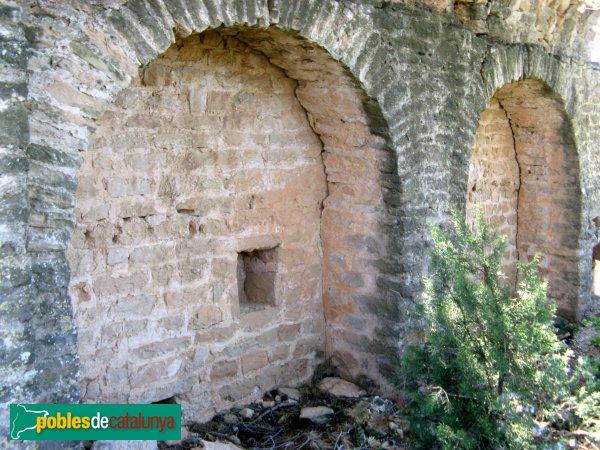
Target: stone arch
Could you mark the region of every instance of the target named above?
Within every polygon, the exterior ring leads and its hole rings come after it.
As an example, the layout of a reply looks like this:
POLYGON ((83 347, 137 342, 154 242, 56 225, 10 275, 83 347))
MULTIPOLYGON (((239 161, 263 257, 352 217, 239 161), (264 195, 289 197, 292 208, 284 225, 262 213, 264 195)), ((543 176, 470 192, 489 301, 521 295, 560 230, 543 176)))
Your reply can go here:
POLYGON ((394 275, 380 270, 388 260, 389 244, 382 225, 395 219, 386 204, 386 190, 397 184, 395 161, 389 145, 386 126, 377 103, 363 93, 346 70, 318 46, 271 28, 225 27, 180 38, 160 57, 143 66, 139 75, 99 120, 90 151, 84 155, 76 208, 77 225, 69 251, 73 273, 71 291, 79 327, 84 400, 95 401, 151 401, 176 395, 184 402, 187 417, 205 416, 232 403, 247 400, 275 386, 307 379, 315 365, 314 353, 325 350, 349 377, 365 374, 382 381, 377 367, 383 354, 373 351, 374 330, 382 325, 379 309, 392 299, 378 297, 380 280, 394 275), (271 284, 274 299, 271 305, 242 305, 234 282, 240 266, 248 279, 258 252, 272 252, 261 261, 276 257, 277 274, 271 284))
MULTIPOLYGON (((480 37, 458 26, 451 16, 442 17, 417 8, 351 1, 277 0, 248 0, 236 2, 217 0, 120 0, 111 2, 36 2, 7 7, 1 20, 9 39, 12 91, 3 91, 4 98, 11 96, 10 130, 11 152, 1 154, 10 187, 9 213, 0 217, 2 233, 3 274, 11 275, 4 281, 12 307, 5 312, 6 321, 14 323, 16 332, 10 331, 9 380, 2 399, 33 403, 75 402, 78 398, 76 337, 67 290, 69 270, 64 251, 73 228, 73 185, 77 183, 80 156, 103 111, 137 74, 138 67, 153 60, 173 43, 176 34, 182 37, 213 27, 243 25, 265 28, 272 25, 319 45, 350 70, 369 96, 377 99, 391 127, 397 166, 403 181, 402 190, 397 189, 397 173, 386 174, 387 205, 397 210, 385 225, 386 234, 395 236, 386 251, 389 261, 375 261, 382 273, 377 282, 382 290, 375 296, 363 295, 364 310, 371 311, 374 304, 381 319, 381 336, 405 342, 408 322, 414 322, 413 306, 418 303, 422 274, 426 272, 427 228, 431 221, 438 223, 447 217, 446 203, 464 204, 464 189, 467 179, 468 153, 480 111, 502 85, 526 78, 544 79, 565 101, 566 112, 571 116, 581 156, 582 184, 588 191, 581 242, 587 256, 581 259, 582 291, 589 295, 591 266, 592 230, 590 217, 598 216, 594 152, 598 134, 587 126, 593 116, 596 82, 592 70, 576 58, 562 57, 535 46, 505 43, 480 37)), ((361 337, 354 337, 354 345, 361 344, 361 337)), ((0 404, 0 416, 7 413, 0 404)))
MULTIPOLYGON (((18 142, 17 163, 9 163, 14 184, 13 199, 20 215, 3 217, 2 224, 7 232, 4 249, 11 250, 9 292, 15 309, 9 316, 27 328, 13 335, 13 353, 19 356, 14 359, 7 393, 13 393, 11 400, 35 402, 76 402, 79 398, 79 359, 76 346, 77 334, 72 315, 71 300, 67 290, 70 270, 65 254, 74 225, 74 194, 78 179, 82 152, 87 149, 99 117, 136 75, 139 66, 152 61, 175 41, 175 35, 183 37, 211 28, 239 25, 266 27, 273 25, 313 42, 325 49, 333 59, 342 63, 364 88, 366 92, 394 108, 396 100, 390 80, 393 71, 382 64, 387 51, 377 30, 369 24, 369 18, 355 4, 340 2, 298 2, 291 0, 233 2, 217 0, 195 0, 157 1, 134 0, 108 5, 47 3, 9 9, 12 33, 17 30, 16 70, 19 94, 12 102, 18 106, 16 137, 18 142), (39 39, 24 29, 29 25, 40 30, 39 39), (40 388, 23 390, 25 385, 40 388), (27 96, 27 109, 21 96, 27 96), (21 311, 32 313, 25 318, 21 311)), ((380 325, 375 332, 378 345, 397 345, 398 321, 397 295, 383 292, 353 297, 361 312, 380 315, 380 325)), ((397 267, 383 256, 395 253, 396 240, 383 250, 367 239, 354 243, 374 250, 365 265, 378 266, 382 272, 377 281, 377 287, 397 286, 397 267)), ((391 212, 384 227, 391 229, 399 223, 398 215, 396 162, 385 173, 384 196, 391 212)), ((376 130, 386 126, 376 101, 367 101, 364 105, 370 128, 376 130)), ((360 335, 350 334, 345 341, 355 348, 370 344, 360 335)), ((366 322, 356 321, 354 325, 359 330, 366 322)), ((350 365, 365 367, 348 358, 350 365)), ((0 415, 6 416, 8 410, 0 408, 0 415)))
POLYGON ((579 274, 580 262, 581 195, 578 157, 572 129, 562 102, 544 83, 534 80, 512 82, 498 90, 481 116, 473 147, 467 191, 467 218, 471 221, 475 206, 480 205, 485 218, 507 237, 507 248, 503 263, 508 280, 515 286, 518 276, 514 268, 515 261, 529 259, 539 252, 542 257, 540 264, 541 274, 549 280, 549 296, 557 301, 558 315, 574 320, 578 315, 580 284, 579 274))
MULTIPOLYGON (((365 90, 380 101, 394 98, 393 87, 389 82, 392 70, 384 66, 381 56, 387 54, 378 31, 371 26, 369 17, 355 4, 343 2, 297 2, 293 0, 231 2, 217 0, 133 1, 108 5, 47 3, 10 9, 18 29, 32 25, 40 34, 21 32, 18 51, 19 96, 13 100, 20 107, 15 135, 19 140, 17 164, 10 163, 14 185, 12 201, 18 205, 19 215, 2 217, 2 226, 8 231, 6 247, 16 255, 9 258, 10 296, 14 308, 9 316, 22 326, 12 337, 14 358, 8 392, 15 393, 10 399, 28 402, 76 402, 80 398, 77 335, 68 288, 70 269, 65 253, 74 227, 74 193, 78 180, 81 158, 104 111, 137 74, 139 66, 152 61, 175 41, 175 35, 182 37, 211 28, 240 25, 264 28, 273 25, 325 49, 334 60, 340 62, 365 90), (23 389, 25 385, 38 386, 39 390, 23 389), (28 97, 26 109, 21 95, 28 97)), ((331 328, 356 355, 373 341, 364 337, 369 334, 381 349, 388 345, 396 346, 401 328, 398 321, 397 295, 384 288, 399 285, 396 258, 387 260, 386 255, 397 254, 397 239, 384 245, 373 240, 356 238, 353 245, 369 249, 354 264, 378 269, 368 277, 375 278, 378 292, 351 296, 357 311, 372 317, 379 316, 378 325, 374 331, 372 322, 343 315, 337 318, 348 323, 331 328)), ((396 165, 395 161, 385 167, 383 193, 389 214, 383 225, 389 233, 400 222, 396 165)), ((387 128, 377 102, 368 100, 363 106, 371 130, 387 128)), ((378 357, 370 350, 367 360, 339 357, 339 361, 348 363, 348 370, 371 370, 378 357)), ((8 410, 0 408, 0 415, 6 416, 8 410)))

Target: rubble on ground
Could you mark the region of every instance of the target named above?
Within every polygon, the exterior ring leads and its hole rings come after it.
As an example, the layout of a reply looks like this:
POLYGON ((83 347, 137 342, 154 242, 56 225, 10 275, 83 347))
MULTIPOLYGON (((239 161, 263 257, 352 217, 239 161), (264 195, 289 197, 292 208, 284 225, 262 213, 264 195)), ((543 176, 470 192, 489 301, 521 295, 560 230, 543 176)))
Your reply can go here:
POLYGON ((315 384, 296 389, 284 387, 268 392, 261 401, 217 415, 210 422, 187 424, 186 439, 176 443, 159 442, 159 448, 173 450, 205 449, 224 450, 252 449, 356 449, 361 448, 394 449, 408 448, 404 440, 409 425, 394 401, 373 394, 345 380, 334 377, 328 377, 315 384))

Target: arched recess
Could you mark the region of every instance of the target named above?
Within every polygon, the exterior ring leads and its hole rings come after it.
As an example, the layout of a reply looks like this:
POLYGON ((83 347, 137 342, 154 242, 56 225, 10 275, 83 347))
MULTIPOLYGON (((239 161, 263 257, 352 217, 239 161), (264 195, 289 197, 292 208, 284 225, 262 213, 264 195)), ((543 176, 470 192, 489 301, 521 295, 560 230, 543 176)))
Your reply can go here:
POLYGON ((467 198, 467 219, 471 221, 476 206, 480 205, 486 220, 507 237, 507 249, 503 260, 504 272, 511 283, 516 284, 515 261, 531 259, 537 252, 541 255, 540 272, 549 282, 549 296, 557 301, 558 315, 571 319, 577 318, 580 283, 579 274, 580 259, 579 244, 581 213, 581 196, 578 158, 572 129, 562 101, 541 81, 525 80, 508 84, 497 91, 481 116, 475 138, 470 162, 467 198))
POLYGON ((317 46, 276 29, 219 28, 179 39, 163 54, 140 70, 139 75, 99 120, 89 151, 85 153, 76 199, 76 227, 68 253, 72 272, 70 287, 79 333, 82 395, 85 401, 155 401, 176 396, 185 404, 185 417, 206 418, 218 409, 253 398, 278 385, 295 384, 310 377, 320 350, 334 357, 348 377, 366 374, 381 381, 372 344, 375 329, 382 325, 375 302, 380 278, 393 277, 393 271, 380 272, 388 260, 388 241, 381 224, 393 222, 384 194, 397 183, 395 159, 387 144, 387 129, 375 102, 367 97, 341 65, 317 46))

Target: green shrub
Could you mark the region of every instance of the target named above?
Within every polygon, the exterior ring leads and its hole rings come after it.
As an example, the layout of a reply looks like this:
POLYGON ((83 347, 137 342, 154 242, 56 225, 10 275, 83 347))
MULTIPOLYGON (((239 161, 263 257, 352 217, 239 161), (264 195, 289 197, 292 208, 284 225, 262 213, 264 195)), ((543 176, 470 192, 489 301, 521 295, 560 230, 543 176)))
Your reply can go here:
POLYGON ((520 282, 516 293, 506 284, 499 264, 505 249, 504 239, 491 231, 479 213, 472 231, 456 213, 453 217, 454 231, 452 238, 437 227, 432 228, 433 248, 431 259, 431 276, 425 280, 424 308, 429 322, 427 343, 409 348, 404 355, 394 382, 407 393, 412 414, 412 433, 417 436, 421 445, 426 448, 440 447, 444 449, 502 448, 526 449, 535 447, 542 425, 557 409, 557 405, 570 396, 567 353, 555 335, 552 322, 555 314, 555 306, 546 300, 547 285, 537 277, 537 260, 518 264, 520 282))
POLYGON ((600 318, 592 318, 591 321, 594 327, 596 334, 593 339, 592 342, 596 347, 600 349, 600 318))

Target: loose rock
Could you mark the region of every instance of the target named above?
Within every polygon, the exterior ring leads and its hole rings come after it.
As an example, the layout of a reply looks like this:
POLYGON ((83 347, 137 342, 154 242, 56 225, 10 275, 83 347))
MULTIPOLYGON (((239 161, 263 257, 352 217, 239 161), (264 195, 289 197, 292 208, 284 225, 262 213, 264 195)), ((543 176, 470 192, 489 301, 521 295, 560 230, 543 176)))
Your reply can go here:
POLYGON ((316 407, 308 407, 302 408, 300 415, 300 419, 307 419, 317 424, 323 424, 329 421, 331 417, 334 413, 333 409, 323 406, 318 406, 316 407))
POLYGON ((318 389, 319 381, 298 390, 287 390, 283 388, 266 393, 262 400, 255 402, 244 407, 254 413, 246 419, 237 408, 236 413, 228 412, 217 415, 210 422, 189 424, 191 438, 184 443, 170 447, 169 450, 185 450, 200 444, 200 440, 221 442, 228 441, 242 448, 310 449, 319 450, 365 448, 408 450, 404 436, 404 430, 408 430, 408 424, 393 401, 377 396, 367 396, 360 398, 338 397, 318 389), (232 424, 228 416, 233 416, 237 422, 232 424), (298 401, 291 398, 298 396, 298 401))
POLYGON ((245 408, 240 411, 240 415, 244 418, 248 419, 252 418, 254 414, 254 410, 253 410, 249 408, 245 408))
POLYGON ((297 389, 291 388, 287 388, 283 387, 285 388, 278 388, 278 393, 283 396, 285 395, 286 396, 290 399, 298 401, 300 399, 301 395, 299 390, 297 389))
POLYGON ((322 391, 338 397, 357 398, 365 396, 366 392, 354 384, 340 378, 334 377, 328 377, 323 379, 319 385, 319 389, 322 391))

